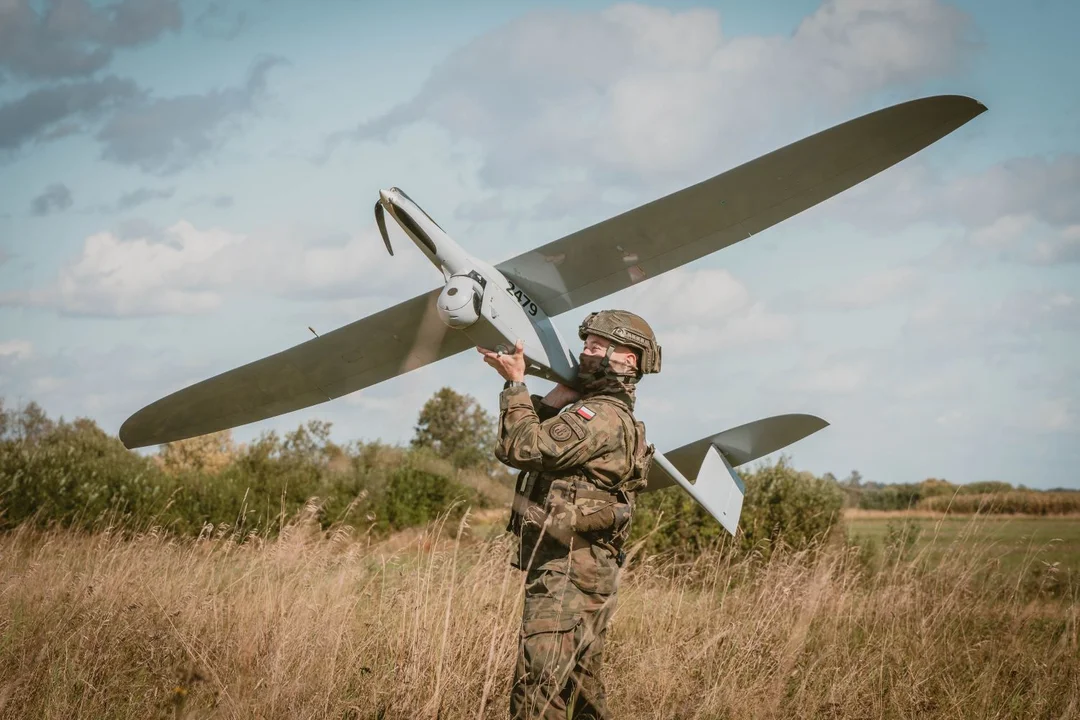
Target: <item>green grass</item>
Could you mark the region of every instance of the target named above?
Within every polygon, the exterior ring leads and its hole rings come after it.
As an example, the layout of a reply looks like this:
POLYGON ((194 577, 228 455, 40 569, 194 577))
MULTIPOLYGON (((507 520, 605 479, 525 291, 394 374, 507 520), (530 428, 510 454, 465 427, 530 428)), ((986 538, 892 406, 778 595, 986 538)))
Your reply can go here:
POLYGON ((915 551, 929 547, 929 552, 933 557, 955 550, 959 545, 983 547, 1000 559, 1002 570, 1010 570, 1026 565, 1060 563, 1060 569, 1080 574, 1080 517, 1014 517, 999 515, 971 516, 947 516, 942 518, 912 517, 899 514, 877 517, 853 517, 845 520, 847 538, 853 544, 860 545, 869 540, 869 546, 882 548, 906 530, 916 529, 914 542, 909 541, 915 551))

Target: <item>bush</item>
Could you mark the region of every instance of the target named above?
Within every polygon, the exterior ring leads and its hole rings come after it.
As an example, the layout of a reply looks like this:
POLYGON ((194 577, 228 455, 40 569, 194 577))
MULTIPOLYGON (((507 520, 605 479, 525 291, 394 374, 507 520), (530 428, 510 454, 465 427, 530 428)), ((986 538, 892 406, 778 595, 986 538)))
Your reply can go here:
MULTIPOLYGON (((132 531, 156 525, 178 534, 197 535, 208 526, 243 537, 250 533, 275 535, 283 521, 311 508, 324 528, 336 522, 356 522, 385 532, 432 521, 456 499, 482 506, 488 502, 457 479, 464 473, 424 448, 409 450, 382 445, 358 443, 343 448, 330 441, 330 424, 312 421, 282 436, 270 431, 244 447, 235 447, 228 432, 164 446, 156 456, 146 457, 126 449, 116 437, 106 434, 91 419, 53 422, 33 403, 20 410, 8 410, 0 403, 0 529, 9 529, 27 521, 90 529, 119 524, 132 531)), ((470 469, 468 481, 477 486, 477 469, 470 469)))
POLYGON ((805 548, 815 541, 823 540, 838 521, 844 498, 843 493, 834 481, 817 477, 811 473, 795 471, 785 456, 775 464, 764 464, 745 476, 747 491, 740 525, 741 543, 744 549, 760 550, 767 558, 776 543, 781 542, 793 548, 805 548))
POLYGON ((918 505, 918 509, 938 512, 1004 514, 1061 515, 1080 513, 1080 492, 1013 491, 1002 493, 961 494, 954 496, 941 496, 924 499, 918 505))
POLYGON ((157 467, 149 460, 127 450, 118 440, 107 435, 90 420, 80 419, 72 423, 51 423, 39 433, 31 435, 14 434, 3 438, 0 446, 0 527, 12 527, 33 516, 44 522, 65 518, 67 524, 91 525, 107 517, 147 516, 166 505, 171 490, 157 467))
MULTIPOLYGON (((400 528, 425 524, 450 507, 456 499, 468 504, 475 501, 474 494, 450 478, 421 469, 407 466, 394 471, 388 481, 382 504, 382 521, 385 527, 400 528)), ((458 505, 456 513, 451 513, 451 518, 459 517, 464 506, 458 505)))
MULTIPOLYGON (((838 521, 845 496, 834 479, 797 471, 790 466, 788 457, 782 457, 775 463, 764 463, 740 474, 746 485, 746 495, 735 541, 741 552, 756 552, 767 558, 779 543, 798 549, 809 547, 815 541, 823 540, 838 521)), ((695 555, 705 549, 727 541, 728 533, 680 487, 671 488, 639 495, 632 538, 640 538, 651 532, 659 521, 660 525, 646 543, 646 551, 688 556, 695 555)))

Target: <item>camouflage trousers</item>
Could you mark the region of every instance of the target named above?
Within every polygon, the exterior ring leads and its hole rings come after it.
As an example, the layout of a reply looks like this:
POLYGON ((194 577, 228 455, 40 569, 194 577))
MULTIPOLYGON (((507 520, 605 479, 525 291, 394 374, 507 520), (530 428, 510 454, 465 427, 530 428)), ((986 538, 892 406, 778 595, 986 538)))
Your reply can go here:
POLYGON ((602 658, 607 628, 615 606, 618 567, 607 551, 595 546, 587 546, 545 563, 527 572, 521 632, 510 702, 510 715, 514 720, 555 719, 605 720, 609 718, 601 671, 602 658))

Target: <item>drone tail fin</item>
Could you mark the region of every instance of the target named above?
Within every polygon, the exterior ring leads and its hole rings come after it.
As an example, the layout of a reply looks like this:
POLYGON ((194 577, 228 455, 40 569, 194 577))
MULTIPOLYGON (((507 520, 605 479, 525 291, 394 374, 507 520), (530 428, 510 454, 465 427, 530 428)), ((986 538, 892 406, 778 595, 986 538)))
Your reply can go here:
POLYGON ((737 527, 746 486, 734 468, 757 459, 788 446, 828 426, 827 422, 813 415, 801 414, 787 414, 761 419, 709 436, 662 454, 655 455, 645 492, 677 484, 685 490, 734 536, 737 527))
POLYGON ((731 534, 735 536, 745 494, 745 485, 741 478, 715 445, 710 444, 696 474, 695 482, 691 483, 663 454, 656 454, 654 460, 674 481, 680 485, 720 523, 731 534))

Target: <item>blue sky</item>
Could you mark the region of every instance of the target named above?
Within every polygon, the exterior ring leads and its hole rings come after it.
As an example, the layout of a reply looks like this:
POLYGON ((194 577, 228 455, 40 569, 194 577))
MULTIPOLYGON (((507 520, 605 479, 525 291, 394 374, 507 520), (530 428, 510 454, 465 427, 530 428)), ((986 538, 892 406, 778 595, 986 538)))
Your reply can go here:
MULTIPOLYGON (((938 93, 969 94, 990 111, 889 171, 749 240, 556 320, 566 338, 588 310, 622 305, 651 319, 665 348, 665 372, 642 383, 638 411, 660 450, 773 413, 811 411, 833 425, 788 450, 798 467, 894 483, 942 476, 957 482, 996 479, 1037 487, 1080 486, 1080 142, 1076 3, 912 0, 840 0, 763 3, 411 3, 407 9, 347 0, 222 2, 149 0, 35 2, 0 0, 0 395, 8 404, 36 400, 52 415, 92 417, 111 433, 138 408, 177 388, 308 339, 308 325, 323 332, 435 286, 439 276, 416 252, 387 257, 370 216, 379 187, 401 186, 465 247, 496 262, 709 176, 818 130, 895 102, 938 93)), ((501 382, 477 357, 466 353, 331 403, 235 430, 241 441, 315 417, 333 421, 337 438, 407 442, 422 402, 444 383, 473 395, 494 411, 501 382)))

